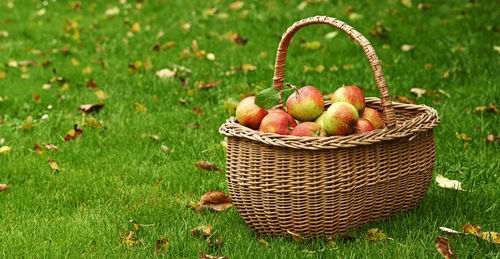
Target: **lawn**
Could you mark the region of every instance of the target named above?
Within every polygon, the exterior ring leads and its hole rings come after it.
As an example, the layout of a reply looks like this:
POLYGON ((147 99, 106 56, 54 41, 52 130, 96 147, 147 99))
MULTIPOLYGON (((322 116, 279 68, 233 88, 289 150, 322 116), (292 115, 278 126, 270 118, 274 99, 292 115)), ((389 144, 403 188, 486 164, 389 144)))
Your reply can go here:
MULTIPOLYGON (((442 226, 461 231, 460 226, 472 223, 487 231, 500 231, 500 187, 500 141, 485 141, 488 135, 500 136, 500 115, 489 104, 500 105, 500 1, 395 1, 278 1, 270 0, 235 2, 222 0, 206 1, 173 0, 69 1, 4 0, 0 2, 0 146, 11 149, 0 155, 0 183, 11 187, 0 194, 0 257, 99 257, 147 257, 196 258, 201 250, 210 255, 232 258, 381 258, 441 258, 435 246, 436 236, 446 236, 459 258, 499 258, 500 246, 471 236, 452 238, 438 229, 442 226), (380 58, 392 96, 408 97, 437 110, 442 123, 434 130, 437 156, 434 174, 460 181, 465 191, 440 188, 433 180, 421 205, 411 212, 368 224, 352 232, 353 241, 332 243, 320 241, 295 242, 287 237, 261 237, 267 245, 247 226, 234 207, 221 212, 196 212, 185 206, 211 190, 228 192, 225 174, 225 151, 218 128, 233 112, 242 95, 253 94, 272 85, 275 54, 282 33, 295 21, 315 15, 333 16, 350 24, 370 40, 380 58), (205 238, 193 235, 189 230, 204 224, 214 226, 213 239, 221 238, 224 245, 210 248, 205 238), (361 237, 371 228, 379 228, 392 239, 373 243, 361 237), (105 105, 99 113, 84 115, 78 111, 79 105, 101 103, 105 105), (200 160, 212 162, 223 171, 203 171, 193 165, 200 160), (137 242, 132 248, 120 243, 120 238, 132 229, 137 242), (411 88, 420 88, 439 93, 418 97, 409 92, 411 88), (168 248, 157 251, 156 241, 168 235, 168 248), (48 143, 56 145, 60 151, 36 148, 37 144, 48 143), (157 76, 162 69, 176 70, 176 76, 157 76), (74 137, 70 131, 76 123, 84 133, 74 137), (140 224, 140 231, 135 230, 130 218, 140 224)), ((342 85, 356 85, 362 87, 366 96, 378 96, 374 79, 362 49, 343 32, 325 25, 315 25, 303 29, 295 36, 288 53, 285 81, 299 86, 314 85, 324 93, 332 92, 342 85)))

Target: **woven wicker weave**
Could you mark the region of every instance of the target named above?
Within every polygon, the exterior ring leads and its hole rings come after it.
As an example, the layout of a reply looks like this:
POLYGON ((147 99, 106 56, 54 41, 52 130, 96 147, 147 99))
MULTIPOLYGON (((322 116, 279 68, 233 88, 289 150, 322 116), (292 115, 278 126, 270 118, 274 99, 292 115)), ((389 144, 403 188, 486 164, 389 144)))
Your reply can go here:
MULTIPOLYGON (((234 117, 227 120, 220 128, 220 133, 228 136, 227 161, 227 182, 232 199, 241 216, 250 227, 261 234, 276 235, 284 234, 290 231, 308 236, 315 235, 325 235, 330 236, 371 221, 383 219, 393 214, 407 211, 418 205, 426 193, 433 174, 435 155, 433 128, 440 123, 436 110, 423 105, 411 105, 392 102, 382 70, 374 49, 365 37, 348 25, 334 18, 318 16, 296 22, 285 32, 278 48, 273 86, 282 90, 287 49, 291 39, 297 30, 310 24, 327 24, 345 31, 362 46, 372 68, 381 98, 366 98, 366 106, 382 112, 386 127, 369 133, 326 137, 301 137, 280 135, 256 131, 239 124, 234 117)), ((326 101, 325 110, 331 104, 326 101)))

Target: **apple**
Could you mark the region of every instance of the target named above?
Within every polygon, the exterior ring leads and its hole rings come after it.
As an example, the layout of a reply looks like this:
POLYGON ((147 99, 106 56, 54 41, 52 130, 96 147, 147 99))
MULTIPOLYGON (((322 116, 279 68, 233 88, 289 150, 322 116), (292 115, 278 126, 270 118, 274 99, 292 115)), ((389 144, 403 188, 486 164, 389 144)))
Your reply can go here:
POLYGON ((345 102, 349 103, 355 107, 359 115, 362 115, 365 108, 365 99, 361 89, 355 86, 343 86, 335 91, 331 96, 331 99, 332 103, 341 102, 345 102))
POLYGON ((249 127, 253 129, 258 129, 260 124, 262 120, 269 112, 258 106, 254 103, 255 99, 255 96, 251 96, 241 100, 236 109, 236 117, 239 123, 245 126, 249 127))
POLYGON ((288 116, 284 113, 278 112, 272 112, 267 115, 263 118, 259 128, 259 131, 267 133, 275 133, 283 135, 290 135, 291 132, 296 125, 295 120, 290 121, 288 116))
POLYGON ((372 123, 375 128, 376 129, 380 129, 384 127, 384 123, 381 115, 377 110, 370 108, 366 107, 363 114, 362 114, 361 118, 367 119, 368 120, 372 123))
POLYGON ((321 115, 317 117, 314 122, 320 125, 323 129, 325 128, 323 123, 323 119, 325 114, 325 112, 323 112, 320 114, 321 115))
POLYGON ((269 114, 272 113, 278 112, 280 113, 284 113, 287 117, 289 121, 290 125, 291 124, 295 123, 296 126, 298 123, 293 117, 293 116, 283 110, 274 108, 272 109, 267 110, 269 114))
POLYGON ((295 127, 291 132, 290 135, 298 136, 315 137, 326 137, 327 135, 322 126, 317 123, 313 122, 303 122, 295 127))
POLYGON ((306 86, 299 89, 289 96, 286 103, 286 107, 288 112, 296 119, 300 121, 311 121, 318 117, 322 113, 324 106, 324 100, 323 96, 320 91, 316 88, 312 86, 306 86))
POLYGON ((355 107, 349 103, 345 102, 336 102, 331 105, 327 110, 325 114, 323 119, 323 123, 325 127, 325 131, 330 135, 347 135, 353 133, 359 116, 357 111, 355 107))
POLYGON ((358 134, 375 130, 375 128, 372 123, 368 120, 364 118, 360 117, 362 118, 359 118, 355 127, 354 134, 358 134))

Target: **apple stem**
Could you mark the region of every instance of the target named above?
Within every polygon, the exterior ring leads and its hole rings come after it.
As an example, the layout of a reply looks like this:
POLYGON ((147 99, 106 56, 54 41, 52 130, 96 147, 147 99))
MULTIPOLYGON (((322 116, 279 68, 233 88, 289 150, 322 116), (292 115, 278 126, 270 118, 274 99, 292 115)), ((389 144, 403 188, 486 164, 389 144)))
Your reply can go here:
POLYGON ((299 94, 297 87, 287 82, 286 84, 287 86, 295 91, 298 96, 299 94))

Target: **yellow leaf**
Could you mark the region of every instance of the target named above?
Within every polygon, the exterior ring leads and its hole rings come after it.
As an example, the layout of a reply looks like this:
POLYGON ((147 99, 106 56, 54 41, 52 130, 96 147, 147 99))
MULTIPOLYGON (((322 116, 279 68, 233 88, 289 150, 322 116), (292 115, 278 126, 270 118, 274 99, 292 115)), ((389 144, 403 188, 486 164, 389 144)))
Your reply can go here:
POLYGON ((256 70, 256 66, 255 66, 251 64, 242 64, 241 67, 242 70, 245 71, 252 71, 256 70))
POLYGON ((84 75, 88 75, 92 73, 92 68, 89 66, 85 67, 82 71, 83 76, 84 75))
POLYGON ((59 90, 62 92, 68 90, 70 87, 71 86, 67 83, 64 83, 59 90))
POLYGON ((493 46, 493 50, 497 52, 498 53, 500 53, 500 46, 493 46))
POLYGON ((229 4, 229 8, 234 11, 241 9, 244 5, 244 2, 242 1, 236 1, 234 2, 229 4))
POLYGON ((456 132, 456 137, 459 139, 464 140, 468 140, 466 141, 472 140, 472 137, 471 137, 464 133, 460 133, 456 132))
POLYGON ((2 71, 0 71, 0 80, 6 78, 6 72, 2 71))
POLYGON ((147 113, 147 108, 143 105, 138 102, 135 103, 136 111, 140 113, 145 114, 147 113))
POLYGON ((379 229, 377 228, 372 228, 374 229, 369 229, 366 236, 367 239, 373 242, 375 242, 384 240, 389 239, 385 233, 379 229))
POLYGON ((51 168, 56 171, 60 171, 60 169, 58 165, 55 160, 48 158, 48 161, 51 168))
POLYGON ((499 233, 495 232, 483 232, 481 228, 481 227, 478 226, 474 224, 468 224, 460 227, 470 234, 471 234, 486 241, 491 242, 496 244, 500 244, 500 237, 499 233))
POLYGON ((407 7, 410 8, 412 7, 412 1, 410 0, 400 0, 401 3, 407 7))
POLYGON ((103 100, 107 99, 108 98, 107 94, 103 91, 101 90, 99 90, 95 92, 96 95, 98 99, 103 100))
POLYGON ((134 33, 139 32, 141 31, 141 27, 139 22, 137 21, 133 23, 131 29, 130 27, 129 31, 134 33))
POLYGON ((120 238, 120 243, 123 248, 129 249, 131 248, 138 243, 139 243, 139 241, 134 239, 133 236, 134 232, 133 231, 129 231, 127 235, 120 238))
POLYGON ((147 57, 144 63, 144 66, 145 70, 151 70, 153 67, 153 65, 151 61, 150 57, 147 57))
POLYGON ((207 59, 211 61, 214 61, 215 59, 215 55, 212 53, 208 53, 206 56, 207 59))
POLYGON ((462 183, 456 180, 451 180, 445 177, 440 174, 439 173, 436 177, 436 182, 440 187, 448 189, 454 189, 458 190, 463 191, 462 187, 462 183))
POLYGON ((140 231, 140 227, 139 225, 135 220, 131 219, 128 221, 132 224, 133 224, 135 230, 138 232, 140 231))
POLYGON ((71 62, 73 66, 78 66, 79 65, 79 61, 77 59, 73 58, 71 58, 71 62))
POLYGON ((262 244, 267 248, 270 248, 271 247, 270 243, 265 240, 261 238, 258 238, 258 242, 262 244))
POLYGON ((1 147, 0 148, 0 153, 2 153, 4 155, 8 154, 11 150, 12 149, 8 146, 3 146, 1 147))

